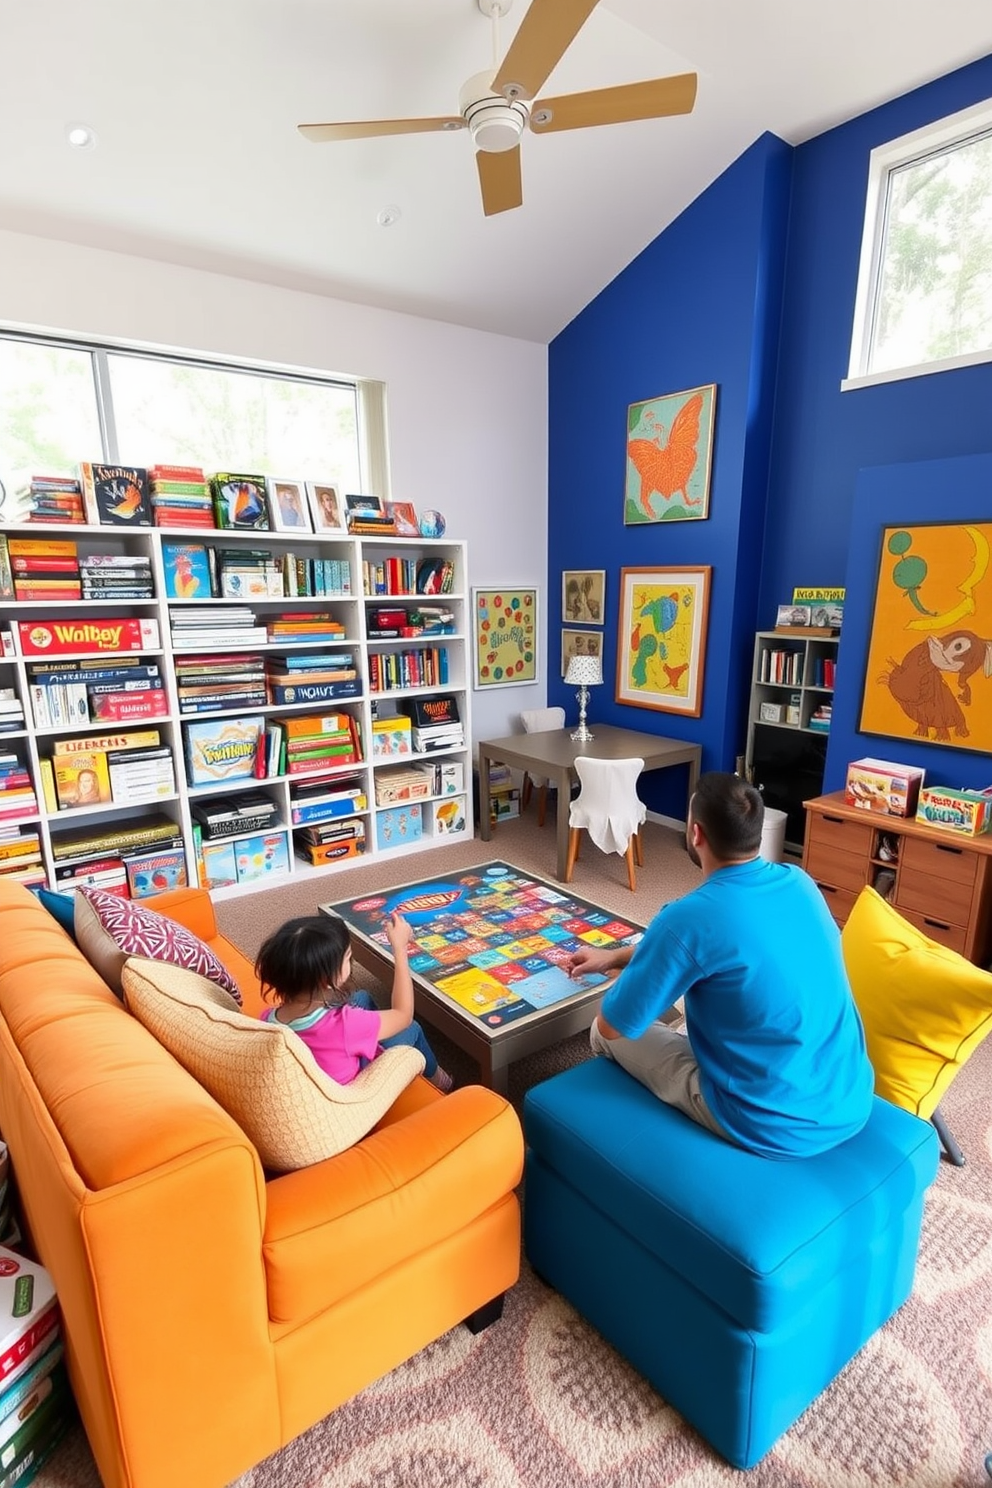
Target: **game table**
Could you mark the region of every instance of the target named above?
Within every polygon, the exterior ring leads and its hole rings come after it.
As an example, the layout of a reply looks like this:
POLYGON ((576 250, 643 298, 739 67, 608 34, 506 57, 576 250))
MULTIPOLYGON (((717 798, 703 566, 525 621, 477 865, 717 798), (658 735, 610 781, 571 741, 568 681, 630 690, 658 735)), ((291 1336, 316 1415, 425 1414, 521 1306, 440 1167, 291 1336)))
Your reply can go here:
POLYGON ((700 769, 701 747, 686 741, 604 725, 595 725, 592 739, 584 742, 573 739, 567 729, 517 734, 479 743, 480 833, 482 840, 489 841, 491 834, 489 777, 489 762, 497 761, 539 777, 544 775, 557 789, 556 878, 565 879, 569 833, 569 808, 572 783, 578 779, 573 763, 579 755, 601 759, 643 758, 645 772, 685 764, 689 766, 687 805, 695 789, 700 769))
POLYGON ((595 974, 573 982, 565 967, 574 950, 583 944, 598 947, 636 944, 644 927, 563 890, 561 886, 496 859, 446 876, 421 879, 351 900, 319 905, 321 912, 343 918, 351 933, 353 959, 389 985, 394 964, 383 925, 390 914, 399 911, 412 925, 415 941, 409 954, 417 1016, 430 1027, 436 1028, 479 1064, 480 1082, 505 1095, 510 1063, 588 1028, 614 975, 595 974))

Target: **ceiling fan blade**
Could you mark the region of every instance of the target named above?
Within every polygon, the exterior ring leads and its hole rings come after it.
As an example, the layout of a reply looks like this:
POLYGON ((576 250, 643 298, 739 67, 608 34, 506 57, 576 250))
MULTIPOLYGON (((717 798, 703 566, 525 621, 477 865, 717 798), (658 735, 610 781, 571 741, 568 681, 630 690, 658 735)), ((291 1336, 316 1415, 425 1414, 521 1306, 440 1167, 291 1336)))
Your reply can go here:
POLYGON ((298 125, 299 133, 312 142, 369 138, 382 136, 410 134, 423 132, 454 131, 466 128, 466 121, 460 116, 314 124, 298 125))
POLYGON ((520 149, 519 145, 511 150, 497 153, 478 151, 476 156, 485 216, 493 215, 522 206, 522 187, 520 149))
POLYGON ((492 83, 492 92, 502 94, 509 86, 514 89, 513 97, 532 98, 548 77, 597 4, 599 0, 533 0, 492 83))
POLYGON ((691 113, 697 92, 697 77, 694 72, 666 78, 537 100, 531 108, 530 128, 540 134, 563 130, 691 113), (545 111, 551 116, 544 119, 545 111))

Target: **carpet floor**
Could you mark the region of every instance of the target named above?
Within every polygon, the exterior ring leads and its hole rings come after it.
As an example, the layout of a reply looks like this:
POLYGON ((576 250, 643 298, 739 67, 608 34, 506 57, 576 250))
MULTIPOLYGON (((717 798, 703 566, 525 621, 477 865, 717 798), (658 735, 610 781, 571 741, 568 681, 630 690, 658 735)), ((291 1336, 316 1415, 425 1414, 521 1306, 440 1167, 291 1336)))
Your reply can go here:
MULTIPOLYGON (((928 1196, 914 1294, 757 1466, 745 1474, 731 1468, 562 1300, 533 1276, 525 1261, 500 1322, 475 1337, 459 1326, 237 1481, 231 1488, 633 1488, 714 1488, 739 1482, 762 1488, 989 1488, 982 1462, 992 1440, 992 1044, 989 1038, 957 1078, 941 1107, 968 1160, 962 1169, 943 1163, 928 1196)), ((221 929, 249 954, 284 919, 330 901, 498 857, 553 879, 553 827, 538 831, 531 816, 501 825, 492 842, 472 841, 398 861, 387 880, 382 862, 217 905, 221 929)), ((645 924, 660 904, 683 893, 700 880, 674 831, 649 823, 644 832, 645 863, 632 896, 622 860, 585 847, 573 883, 575 893, 645 924)), ((100 1488, 82 1429, 76 1427, 35 1479, 40 1488, 100 1488)), ((511 1067, 510 1097, 518 1106, 528 1086, 589 1055, 584 1035, 511 1067)), ((474 1076, 470 1060, 436 1036, 437 1052, 461 1081, 474 1076)))

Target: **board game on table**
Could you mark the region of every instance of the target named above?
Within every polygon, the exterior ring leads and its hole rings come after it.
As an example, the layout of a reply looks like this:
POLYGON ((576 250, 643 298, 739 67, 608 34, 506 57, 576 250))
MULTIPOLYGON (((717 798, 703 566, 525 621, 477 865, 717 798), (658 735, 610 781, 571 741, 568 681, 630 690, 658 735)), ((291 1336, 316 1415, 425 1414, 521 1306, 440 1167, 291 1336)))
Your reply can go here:
POLYGON ((509 1065, 524 1055, 538 1051, 588 1027, 613 976, 597 974, 573 980, 566 969, 570 956, 581 946, 606 947, 635 944, 644 931, 640 924, 564 891, 561 886, 496 859, 443 877, 425 878, 352 899, 320 905, 321 912, 341 917, 350 928, 354 960, 389 982, 393 964, 384 927, 387 917, 397 911, 411 924, 415 941, 410 953, 417 1015, 478 1061, 482 1083, 505 1093, 509 1065))

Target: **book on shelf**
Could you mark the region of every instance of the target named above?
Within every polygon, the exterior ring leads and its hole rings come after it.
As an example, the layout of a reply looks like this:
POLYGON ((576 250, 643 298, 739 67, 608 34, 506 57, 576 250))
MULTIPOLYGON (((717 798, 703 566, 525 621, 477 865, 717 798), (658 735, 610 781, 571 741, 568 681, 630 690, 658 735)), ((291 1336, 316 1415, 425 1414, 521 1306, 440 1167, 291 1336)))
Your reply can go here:
POLYGON ((56 862, 85 857, 89 853, 111 854, 134 849, 174 837, 178 829, 175 821, 161 812, 154 816, 150 814, 138 822, 123 826, 119 824, 93 826, 52 833, 52 852, 56 862))
POLYGON ((210 480, 210 486, 216 526, 221 529, 240 529, 269 530, 270 525, 266 495, 266 478, 260 474, 215 473, 210 480))
POLYGON ((106 753, 98 748, 85 751, 54 755, 53 763, 56 794, 59 810, 108 803, 112 800, 110 778, 108 770, 106 753))
POLYGON ((357 679, 334 682, 312 683, 294 681, 289 684, 272 683, 269 689, 269 697, 272 704, 285 705, 304 703, 315 704, 358 697, 361 692, 361 681, 357 679))
POLYGON ((153 524, 147 470, 143 468, 84 461, 79 467, 83 499, 87 521, 94 525, 114 525, 136 527, 149 527, 153 524))
POLYGON ((141 748, 108 751, 106 757, 112 800, 119 804, 141 804, 175 795, 176 784, 172 752, 168 744, 141 748))

